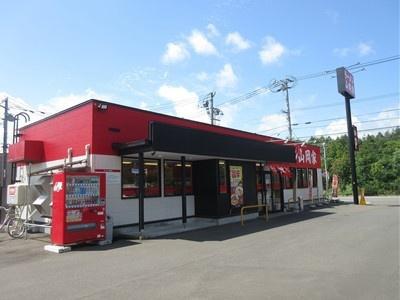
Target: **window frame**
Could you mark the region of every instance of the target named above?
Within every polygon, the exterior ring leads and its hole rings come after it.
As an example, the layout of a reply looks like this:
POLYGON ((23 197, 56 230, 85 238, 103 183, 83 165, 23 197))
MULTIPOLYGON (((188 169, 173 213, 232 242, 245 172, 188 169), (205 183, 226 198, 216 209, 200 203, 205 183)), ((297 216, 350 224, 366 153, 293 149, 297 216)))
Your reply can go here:
POLYGON ((308 188, 308 182, 309 178, 308 173, 309 172, 307 168, 298 168, 297 171, 297 180, 298 178, 297 188, 308 188))
MULTIPOLYGON (((166 181, 165 163, 168 162, 176 162, 181 163, 181 161, 180 160, 168 159, 164 159, 163 162, 163 197, 167 198, 168 197, 178 197, 183 195, 181 193, 172 195, 168 195, 165 193, 166 181)), ((193 180, 193 162, 191 161, 185 161, 185 164, 190 163, 191 165, 191 180, 192 192, 190 193, 185 193, 186 196, 189 196, 194 195, 193 180)), ((185 178, 186 180, 186 177, 185 178)))
POLYGON ((317 169, 311 169, 313 174, 312 173, 313 179, 313 183, 312 187, 314 188, 318 187, 318 174, 317 169))
MULTIPOLYGON (((162 191, 161 182, 161 159, 151 158, 144 158, 144 163, 149 160, 152 161, 157 161, 158 165, 158 194, 156 195, 147 196, 146 193, 146 189, 144 192, 144 198, 160 198, 161 196, 161 189, 162 191)), ((124 186, 123 177, 123 163, 124 159, 139 160, 139 157, 121 156, 121 200, 137 199, 140 197, 138 196, 132 196, 124 197, 123 194, 123 184, 124 186)), ((146 175, 145 173, 144 183, 146 184, 146 175)))

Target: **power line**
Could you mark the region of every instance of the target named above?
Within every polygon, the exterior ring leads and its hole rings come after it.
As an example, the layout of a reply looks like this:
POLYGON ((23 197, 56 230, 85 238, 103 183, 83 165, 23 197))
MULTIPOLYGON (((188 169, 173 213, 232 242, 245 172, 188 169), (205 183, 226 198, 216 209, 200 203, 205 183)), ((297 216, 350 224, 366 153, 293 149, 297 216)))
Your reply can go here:
MULTIPOLYGON (((241 102, 258 95, 265 92, 269 91, 269 87, 262 87, 252 91, 244 94, 227 101, 225 101, 215 106, 219 106, 229 104, 235 104, 241 102)), ((346 68, 349 70, 354 70, 361 69, 366 67, 384 63, 400 59, 400 55, 395 55, 389 57, 383 58, 376 60, 370 61, 363 63, 357 63, 346 68)), ((336 68, 331 69, 324 71, 318 72, 300 76, 294 76, 298 81, 317 78, 317 77, 321 77, 337 73, 336 72, 336 68)))
MULTIPOLYGON (((364 98, 357 99, 352 102, 353 105, 358 103, 361 102, 377 100, 384 98, 391 98, 391 97, 399 95, 399 92, 395 92, 393 93, 375 96, 364 98)), ((297 111, 311 110, 315 109, 331 107, 336 106, 343 105, 343 101, 336 101, 338 102, 333 102, 329 104, 319 105, 310 107, 308 106, 295 108, 292 110, 297 111)))
POLYGON ((235 104, 241 102, 258 95, 264 93, 270 92, 271 91, 269 87, 262 87, 257 89, 239 96, 224 102, 220 103, 217 105, 215 106, 222 106, 228 104, 235 104))
MULTIPOLYGON (((332 133, 328 133, 319 135, 314 135, 298 137, 298 139, 302 139, 314 137, 321 137, 333 135, 340 135, 347 134, 347 132, 330 132, 332 133)), ((373 128, 358 130, 358 132, 372 131, 388 129, 400 128, 400 126, 396 125, 397 126, 390 126, 373 128)))
MULTIPOLYGON (((375 60, 363 63, 357 63, 347 67, 348 70, 352 70, 361 69, 370 66, 384 63, 396 60, 398 60, 400 57, 399 55, 395 55, 393 56, 392 56, 375 60)), ((297 77, 298 81, 317 78, 333 74, 337 73, 336 72, 336 68, 332 69, 331 69, 324 71, 313 73, 310 74, 297 77)))
MULTIPOLYGON (((385 118, 379 119, 369 120, 354 122, 352 123, 357 124, 371 123, 380 121, 393 120, 397 120, 400 118, 396 117, 392 117, 394 118, 385 118)), ((309 126, 299 127, 295 127, 298 129, 308 129, 323 128, 327 126, 325 125, 321 125, 319 126, 313 126, 307 127, 309 126)))
POLYGON ((26 112, 33 113, 48 114, 45 112, 41 111, 30 108, 25 107, 20 104, 15 102, 16 101, 11 98, 8 99, 13 103, 10 106, 9 104, 9 108, 12 108, 20 110, 26 112))
MULTIPOLYGON (((343 117, 339 117, 326 119, 315 120, 313 121, 309 121, 301 123, 294 123, 293 126, 296 126, 296 128, 313 128, 308 126, 301 127, 297 127, 299 125, 307 125, 315 123, 325 122, 343 119, 346 117, 344 115, 343 117)), ((400 109, 391 109, 387 110, 379 111, 367 113, 362 114, 354 115, 354 117, 359 117, 368 115, 384 113, 386 112, 399 111, 400 109)), ((276 127, 273 128, 260 131, 258 133, 265 132, 287 127, 285 126, 287 125, 284 125, 276 127)))

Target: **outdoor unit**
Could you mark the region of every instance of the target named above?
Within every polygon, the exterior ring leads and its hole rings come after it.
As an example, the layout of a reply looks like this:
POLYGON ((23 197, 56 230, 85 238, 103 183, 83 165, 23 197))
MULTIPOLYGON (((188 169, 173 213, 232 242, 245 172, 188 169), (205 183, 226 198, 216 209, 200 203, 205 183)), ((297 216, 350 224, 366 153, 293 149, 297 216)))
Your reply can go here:
POLYGON ((28 185, 24 183, 14 183, 16 184, 8 185, 7 190, 7 204, 10 206, 22 205, 26 203, 27 201, 28 185))

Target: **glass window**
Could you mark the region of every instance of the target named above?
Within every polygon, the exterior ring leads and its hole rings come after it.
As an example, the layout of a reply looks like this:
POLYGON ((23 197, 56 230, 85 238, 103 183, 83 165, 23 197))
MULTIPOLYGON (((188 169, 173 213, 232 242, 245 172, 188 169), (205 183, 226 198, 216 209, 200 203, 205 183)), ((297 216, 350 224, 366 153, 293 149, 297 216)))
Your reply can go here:
POLYGON ((293 177, 283 176, 284 180, 284 188, 287 189, 292 189, 293 187, 293 180, 294 178, 293 173, 294 173, 293 169, 290 169, 292 176, 293 177))
POLYGON ((272 171, 272 189, 275 190, 280 190, 281 188, 281 186, 280 175, 278 171, 272 171))
MULTIPOLYGON (((122 157, 122 198, 133 198, 138 197, 139 191, 139 163, 137 158, 122 157)), ((160 197, 160 165, 158 160, 145 159, 144 162, 145 188, 144 197, 160 197)))
POLYGON ((307 188, 308 186, 308 173, 307 169, 297 169, 298 183, 298 188, 307 188))
POLYGON ((218 163, 219 177, 219 193, 222 194, 226 194, 228 190, 227 189, 227 178, 226 169, 226 165, 225 161, 221 160, 220 159, 218 163))
POLYGON ((297 188, 301 188, 303 184, 302 183, 302 178, 303 180, 302 173, 302 169, 297 169, 297 188))
MULTIPOLYGON (((172 196, 181 195, 181 184, 182 180, 181 167, 182 166, 180 161, 169 161, 167 159, 164 163, 164 196, 172 196)), ((185 194, 193 194, 192 177, 192 162, 185 162, 185 194)))
POLYGON ((309 183, 308 178, 308 171, 307 169, 303 169, 303 173, 302 171, 303 177, 303 188, 307 188, 309 183))
POLYGON ((317 187, 317 169, 312 169, 313 175, 313 187, 317 187))

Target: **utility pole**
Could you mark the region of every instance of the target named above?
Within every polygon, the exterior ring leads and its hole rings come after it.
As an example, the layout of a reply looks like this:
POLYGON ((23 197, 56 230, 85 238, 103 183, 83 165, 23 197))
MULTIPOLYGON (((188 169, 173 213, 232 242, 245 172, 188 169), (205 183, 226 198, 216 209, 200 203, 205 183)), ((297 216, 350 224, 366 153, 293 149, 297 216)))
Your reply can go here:
POLYGON ((356 172, 355 157, 355 153, 354 134, 351 116, 350 99, 352 98, 346 97, 345 100, 346 111, 347 123, 348 132, 349 146, 349 155, 351 167, 352 180, 353 200, 354 204, 359 204, 358 201, 358 186, 356 172))
POLYGON ((1 168, 2 174, 2 186, 1 195, 2 203, 0 204, 4 205, 5 204, 5 200, 7 180, 7 143, 8 123, 8 108, 9 110, 8 103, 8 98, 7 96, 4 100, 4 109, 3 130, 3 144, 2 151, 3 149, 2 164, 2 170, 1 168))
MULTIPOLYGON (((295 77, 291 76, 287 76, 287 78, 280 80, 271 80, 269 87, 270 91, 276 93, 281 92, 285 92, 286 98, 286 110, 281 111, 286 114, 288 124, 289 140, 293 140, 293 136, 291 118, 289 98, 289 94, 288 90, 296 85, 297 81, 295 77)), ((292 197, 294 202, 298 201, 297 200, 297 170, 298 169, 294 168, 293 177, 294 177, 293 182, 292 197)), ((299 202, 299 212, 303 209, 302 199, 299 202)), ((288 202, 288 210, 289 208, 289 199, 288 202)))
POLYGON ((208 94, 206 96, 203 100, 202 104, 202 108, 206 109, 207 113, 209 116, 211 125, 215 125, 215 121, 221 121, 215 117, 224 115, 221 109, 214 107, 214 98, 216 94, 215 90, 214 92, 211 92, 208 94))
POLYGON ((353 200, 354 204, 359 204, 358 197, 358 186, 356 173, 355 156, 355 149, 354 132, 352 123, 351 114, 350 100, 355 98, 354 80, 353 76, 345 67, 341 67, 336 69, 338 92, 345 97, 345 104, 347 121, 348 137, 349 141, 348 145, 350 162, 351 166, 352 182, 353 200))
POLYGON ((291 119, 290 104, 289 99, 289 94, 288 90, 294 87, 295 86, 297 81, 295 77, 289 76, 287 78, 280 80, 272 80, 269 86, 270 90, 275 93, 280 92, 285 92, 286 99, 286 110, 282 110, 283 113, 285 113, 287 118, 288 124, 289 140, 292 140, 293 138, 292 126, 291 119))
POLYGON ((324 164, 325 174, 325 180, 326 178, 325 187, 326 193, 328 193, 329 181, 329 177, 327 169, 327 165, 326 152, 326 143, 324 142, 322 143, 323 149, 324 164))
POLYGON ((289 139, 291 140, 293 139, 292 130, 291 116, 290 112, 289 95, 288 91, 289 89, 286 82, 285 88, 286 94, 286 101, 287 109, 286 111, 288 123, 289 135, 289 139))
POLYGON ((210 95, 210 99, 211 113, 211 124, 213 125, 215 124, 214 115, 214 97, 216 94, 216 92, 212 92, 208 95, 210 95))

